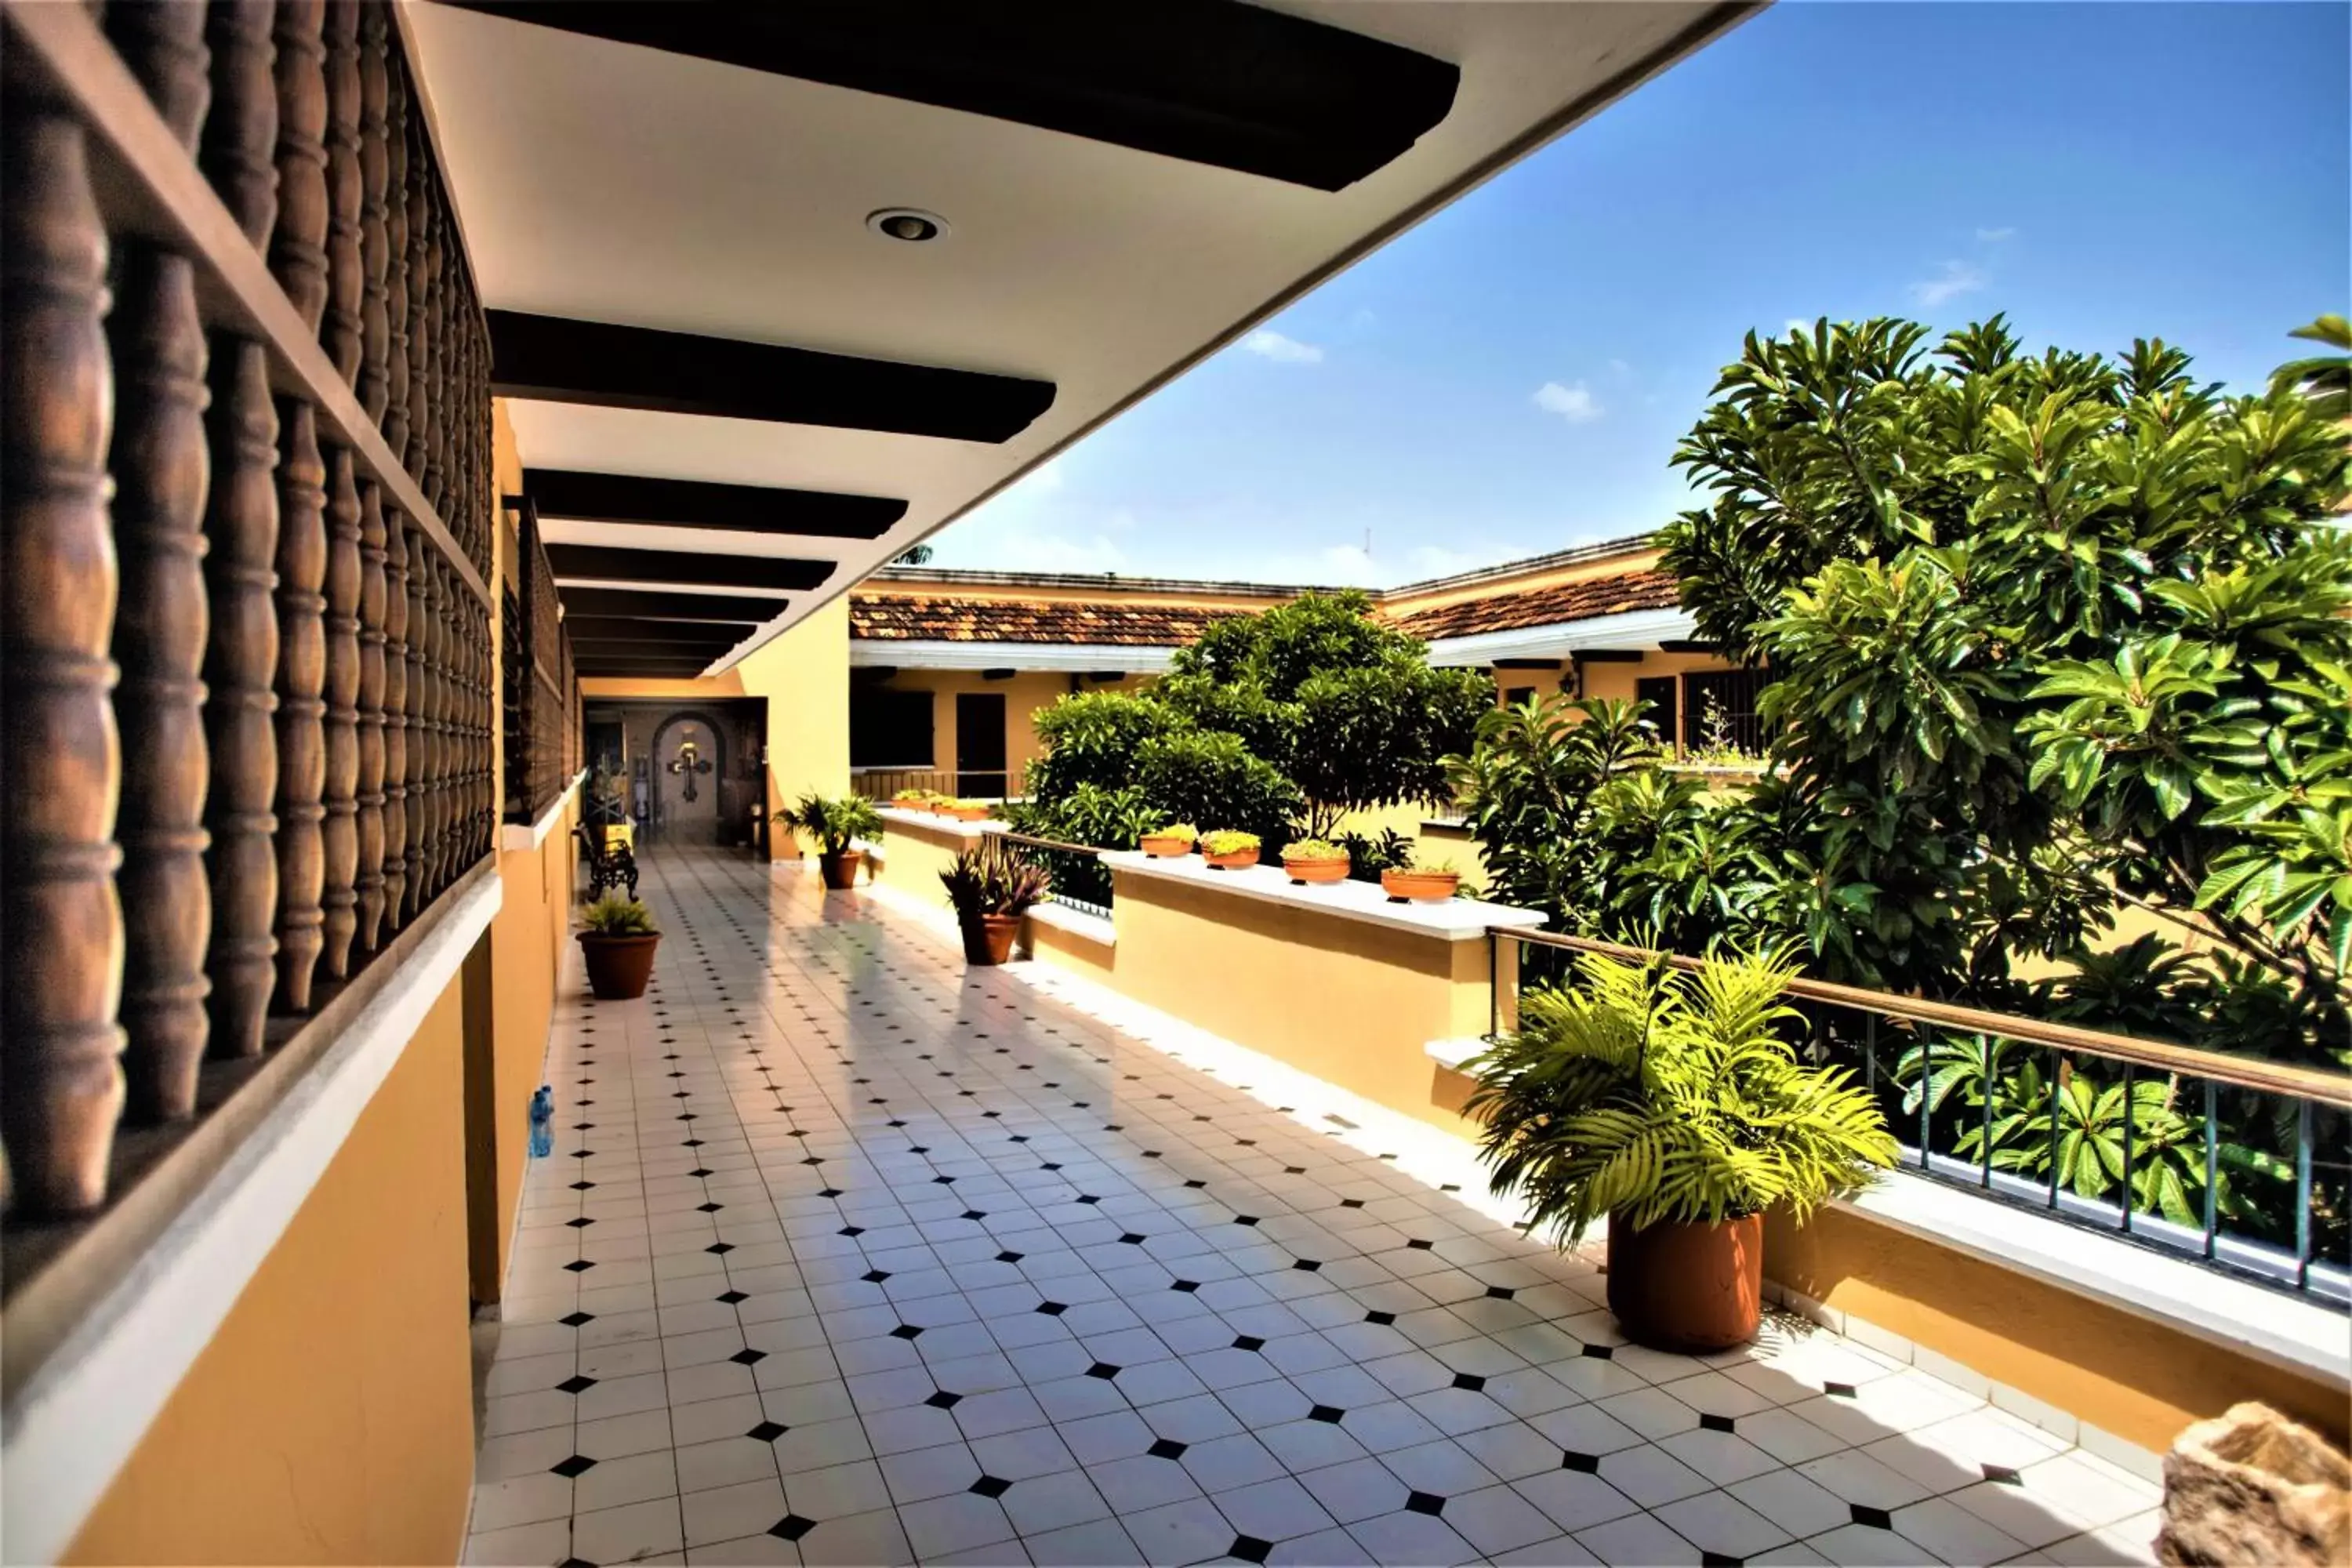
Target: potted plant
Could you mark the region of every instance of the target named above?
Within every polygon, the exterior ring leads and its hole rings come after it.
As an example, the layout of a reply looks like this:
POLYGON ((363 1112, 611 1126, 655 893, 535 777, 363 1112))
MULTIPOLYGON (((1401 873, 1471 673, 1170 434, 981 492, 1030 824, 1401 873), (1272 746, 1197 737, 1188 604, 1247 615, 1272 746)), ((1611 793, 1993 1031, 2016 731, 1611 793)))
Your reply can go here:
POLYGON ((1139 843, 1142 853, 1152 858, 1178 858, 1190 854, 1199 835, 1198 827, 1189 823, 1174 823, 1140 836, 1139 843))
POLYGON ((1200 847, 1208 868, 1222 870, 1245 868, 1256 865, 1261 841, 1256 835, 1233 829, 1213 830, 1200 837, 1200 847))
POLYGON ((1289 842, 1280 851, 1284 868, 1294 884, 1312 884, 1333 883, 1347 879, 1351 863, 1348 850, 1340 845, 1322 839, 1306 838, 1289 842))
POLYGON ((810 839, 817 847, 820 869, 827 890, 845 889, 853 886, 864 855, 856 841, 879 839, 885 826, 873 802, 855 795, 828 799, 811 792, 776 814, 776 820, 790 830, 810 839))
POLYGON ((919 788, 908 787, 895 791, 891 798, 892 804, 897 808, 908 810, 925 810, 931 797, 930 792, 919 788))
POLYGON ((1050 880, 1044 868, 1022 858, 1002 838, 992 837, 961 852, 952 867, 940 874, 957 918, 968 963, 978 965, 1001 965, 1009 960, 1023 914, 1050 895, 1050 880))
POLYGON ((1454 898, 1459 888, 1460 873, 1450 862, 1441 859, 1424 867, 1392 867, 1381 870, 1381 884, 1383 890, 1392 901, 1442 902, 1454 898))
POLYGON ((985 820, 989 816, 992 808, 989 803, 976 800, 944 799, 939 808, 942 814, 955 820, 969 821, 985 820))
POLYGON ((647 987, 660 936, 645 904, 612 892, 582 908, 582 930, 577 933, 593 994, 599 1000, 632 1000, 642 996, 647 987))
POLYGON ((1782 1205, 1800 1223, 1823 1200, 1860 1189, 1897 1153, 1874 1098, 1843 1069, 1801 1066, 1783 1030, 1801 1031, 1802 1016, 1780 1000, 1794 970, 1784 952, 1706 963, 1696 973, 1583 954, 1574 984, 1524 994, 1517 1027, 1465 1067, 1478 1079, 1465 1112, 1485 1124, 1481 1151, 1496 1193, 1525 1198, 1534 1225, 1570 1246, 1606 1214, 1608 1304, 1630 1340, 1681 1352, 1722 1350, 1752 1339, 1759 1323, 1763 1211, 1782 1205))

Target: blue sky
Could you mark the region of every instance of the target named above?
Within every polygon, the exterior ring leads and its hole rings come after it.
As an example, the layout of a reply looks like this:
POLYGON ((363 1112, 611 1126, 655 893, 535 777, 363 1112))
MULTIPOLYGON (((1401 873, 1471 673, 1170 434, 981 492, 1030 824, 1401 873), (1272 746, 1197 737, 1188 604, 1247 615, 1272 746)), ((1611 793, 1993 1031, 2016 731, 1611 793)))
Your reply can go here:
POLYGON ((2284 333, 2352 297, 2352 7, 2340 4, 1792 4, 1776 6, 1357 266, 935 539, 939 565, 1388 584, 1654 528, 1688 500, 1669 456, 1748 328, 1781 331, 1794 319, 1906 314, 1944 329, 2003 310, 2029 344, 2116 350, 2148 334, 2188 347, 2205 377, 2252 388, 2297 347, 2284 333))

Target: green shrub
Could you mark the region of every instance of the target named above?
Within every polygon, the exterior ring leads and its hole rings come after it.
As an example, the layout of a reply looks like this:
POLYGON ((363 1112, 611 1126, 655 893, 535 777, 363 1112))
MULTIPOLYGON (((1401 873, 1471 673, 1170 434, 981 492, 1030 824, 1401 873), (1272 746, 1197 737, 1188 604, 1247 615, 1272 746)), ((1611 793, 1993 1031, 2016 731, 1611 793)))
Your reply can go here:
POLYGON ((1137 782, 1146 803, 1165 818, 1227 824, 1277 844, 1287 836, 1288 825, 1302 805, 1297 788, 1274 767, 1251 753, 1236 735, 1202 731, 1168 733, 1143 743, 1135 759, 1137 782))

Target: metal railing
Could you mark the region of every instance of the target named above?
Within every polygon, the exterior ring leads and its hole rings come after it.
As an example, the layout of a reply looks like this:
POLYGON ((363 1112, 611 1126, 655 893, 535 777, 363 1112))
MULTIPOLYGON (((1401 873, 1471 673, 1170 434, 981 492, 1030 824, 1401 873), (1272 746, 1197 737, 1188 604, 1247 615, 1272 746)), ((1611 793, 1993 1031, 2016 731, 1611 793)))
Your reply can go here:
POLYGON ((886 805, 901 790, 921 790, 947 795, 956 795, 956 774, 950 771, 928 768, 853 768, 850 776, 851 789, 857 795, 886 805))
MULTIPOLYGON (((1801 977, 1787 991, 1811 1027, 1803 1049, 1811 1060, 1849 1066, 1879 1100, 1907 1170, 1988 1198, 2118 1236, 2214 1268, 2338 1306, 2352 1304, 2352 1076, 1801 977)), ((1526 984, 1567 979, 1570 955, 1587 953, 1696 971, 1701 960, 1591 939, 1490 928, 1495 987, 1490 1037, 1516 1026, 1517 992, 1526 984), (1504 974, 1507 942, 1515 960, 1504 974)))
POLYGON ((1107 919, 1112 918, 1112 880, 1109 868, 1100 864, 1098 848, 1004 831, 995 831, 988 835, 1013 847, 1024 858, 1045 869, 1051 881, 1055 900, 1081 912, 1107 919))

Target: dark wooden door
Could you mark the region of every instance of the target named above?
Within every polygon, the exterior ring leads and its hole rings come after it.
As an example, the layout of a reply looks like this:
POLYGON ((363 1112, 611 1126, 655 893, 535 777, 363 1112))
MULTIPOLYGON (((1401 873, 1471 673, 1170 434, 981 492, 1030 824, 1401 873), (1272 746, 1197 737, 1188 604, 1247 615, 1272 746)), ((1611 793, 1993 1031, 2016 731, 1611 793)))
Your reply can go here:
POLYGON ((1669 675, 1637 679, 1635 682, 1635 700, 1650 704, 1643 717, 1654 729, 1660 742, 1670 748, 1676 742, 1678 678, 1669 675))
POLYGON ((1005 698, 1000 693, 962 693, 956 699, 956 738, 957 795, 970 798, 1000 798, 1008 794, 1006 718, 1005 698))

